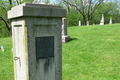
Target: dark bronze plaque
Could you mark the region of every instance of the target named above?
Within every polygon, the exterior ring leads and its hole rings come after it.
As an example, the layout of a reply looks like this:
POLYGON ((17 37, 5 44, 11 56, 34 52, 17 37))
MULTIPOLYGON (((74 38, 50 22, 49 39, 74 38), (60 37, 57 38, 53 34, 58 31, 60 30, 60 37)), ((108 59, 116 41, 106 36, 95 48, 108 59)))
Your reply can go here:
POLYGON ((54 37, 52 36, 48 37, 38 37, 34 38, 36 39, 36 58, 39 59, 43 58, 52 57, 54 56, 54 37))

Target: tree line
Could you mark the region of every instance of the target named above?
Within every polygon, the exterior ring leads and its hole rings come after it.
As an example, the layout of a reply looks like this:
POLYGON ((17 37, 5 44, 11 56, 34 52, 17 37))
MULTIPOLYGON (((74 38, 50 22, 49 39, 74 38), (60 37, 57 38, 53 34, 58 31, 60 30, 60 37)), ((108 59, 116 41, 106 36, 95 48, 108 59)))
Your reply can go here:
POLYGON ((78 26, 79 19, 82 23, 82 25, 86 25, 88 20, 91 25, 94 24, 99 24, 102 16, 102 14, 104 14, 105 22, 105 24, 108 24, 110 20, 110 17, 112 17, 113 23, 120 23, 120 12, 119 8, 120 10, 119 2, 120 4, 119 0, 116 0, 113 2, 106 0, 107 1, 103 0, 61 0, 63 1, 63 5, 67 10, 68 11, 67 16, 67 22, 68 26, 78 26))
POLYGON ((0 37, 6 37, 12 35, 12 31, 11 27, 10 20, 8 20, 7 15, 7 11, 11 10, 12 7, 17 5, 21 5, 19 4, 26 2, 30 2, 30 3, 34 0, 0 0, 0 37))

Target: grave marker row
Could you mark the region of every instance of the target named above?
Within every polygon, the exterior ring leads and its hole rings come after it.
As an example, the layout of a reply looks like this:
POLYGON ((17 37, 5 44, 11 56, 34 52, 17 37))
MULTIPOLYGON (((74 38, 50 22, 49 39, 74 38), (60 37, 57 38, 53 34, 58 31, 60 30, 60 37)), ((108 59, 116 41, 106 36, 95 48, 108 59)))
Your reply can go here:
MULTIPOLYGON (((100 25, 104 25, 104 14, 102 14, 102 19, 101 17, 100 25)), ((109 24, 112 24, 112 17, 110 17, 110 21, 109 24)), ((81 26, 81 21, 79 21, 79 26, 81 26)), ((87 26, 89 26, 89 21, 87 21, 87 26)), ((93 24, 95 25, 94 22, 93 24)))

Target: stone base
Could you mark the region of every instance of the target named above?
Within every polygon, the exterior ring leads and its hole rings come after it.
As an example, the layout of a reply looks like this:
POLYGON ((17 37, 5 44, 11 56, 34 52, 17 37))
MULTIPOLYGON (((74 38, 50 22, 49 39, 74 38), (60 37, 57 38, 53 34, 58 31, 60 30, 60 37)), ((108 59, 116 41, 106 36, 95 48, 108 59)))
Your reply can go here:
POLYGON ((69 35, 65 35, 63 36, 62 37, 62 42, 68 42, 70 40, 70 36, 69 35))
POLYGON ((109 24, 112 24, 112 22, 111 20, 109 24))
POLYGON ((104 22, 100 22, 100 25, 104 25, 104 22))

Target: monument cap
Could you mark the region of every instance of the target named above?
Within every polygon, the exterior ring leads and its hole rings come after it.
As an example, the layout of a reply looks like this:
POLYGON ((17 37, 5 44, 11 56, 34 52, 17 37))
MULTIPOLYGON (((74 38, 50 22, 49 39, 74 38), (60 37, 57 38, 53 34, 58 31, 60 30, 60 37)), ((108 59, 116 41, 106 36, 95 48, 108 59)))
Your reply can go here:
POLYGON ((67 12, 66 12, 65 8, 64 10, 61 6, 48 5, 40 4, 25 3, 22 4, 18 6, 16 6, 10 9, 12 10, 8 11, 8 19, 20 17, 24 17, 22 16, 26 17, 24 16, 30 17, 28 16, 33 17, 42 17, 40 16, 45 17, 66 17, 67 12))

